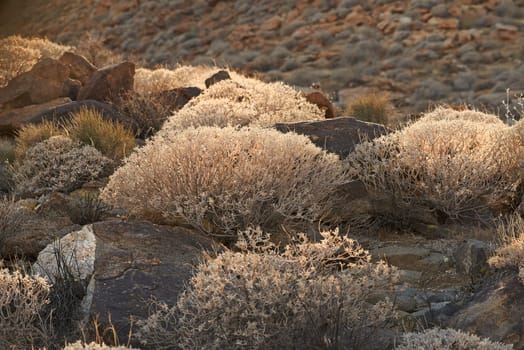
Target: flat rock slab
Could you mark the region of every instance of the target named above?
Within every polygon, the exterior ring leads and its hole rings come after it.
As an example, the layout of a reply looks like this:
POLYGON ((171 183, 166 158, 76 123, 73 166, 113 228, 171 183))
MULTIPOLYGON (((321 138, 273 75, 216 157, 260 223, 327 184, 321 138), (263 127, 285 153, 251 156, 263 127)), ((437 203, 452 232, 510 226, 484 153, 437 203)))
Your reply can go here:
POLYGON ((212 241, 190 230, 178 227, 159 226, 144 222, 105 221, 93 224, 92 229, 96 239, 96 254, 94 266, 94 275, 91 281, 92 294, 89 315, 100 315, 102 322, 110 314, 113 323, 120 334, 127 334, 130 326, 129 317, 144 318, 148 316, 148 301, 154 298, 169 305, 174 305, 178 297, 192 275, 194 267, 198 264, 202 251, 212 249, 212 241))
POLYGON ((371 140, 390 132, 385 126, 378 124, 365 122, 349 117, 340 117, 318 121, 291 123, 278 123, 274 125, 274 128, 282 132, 295 132, 309 137, 314 144, 330 152, 335 153, 342 158, 346 157, 354 150, 356 145, 360 143, 364 140, 371 140))

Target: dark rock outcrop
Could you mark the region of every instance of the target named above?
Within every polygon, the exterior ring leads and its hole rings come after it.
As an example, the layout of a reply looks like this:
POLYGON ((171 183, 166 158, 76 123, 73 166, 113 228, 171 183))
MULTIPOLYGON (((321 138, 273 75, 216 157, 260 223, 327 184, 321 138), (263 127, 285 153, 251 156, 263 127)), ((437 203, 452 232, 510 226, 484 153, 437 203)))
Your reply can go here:
POLYGON ((349 117, 340 117, 327 120, 306 122, 290 123, 278 123, 273 127, 282 132, 295 132, 309 137, 313 143, 329 152, 338 154, 342 159, 354 150, 355 146, 360 143, 364 138, 370 140, 388 133, 388 129, 382 125, 360 121, 349 117))
POLYGON ((122 63, 111 65, 100 69, 95 72, 89 80, 80 90, 78 96, 78 100, 95 100, 105 102, 118 100, 119 95, 132 90, 134 82, 135 66, 132 62, 122 62, 122 63))
POLYGON ((224 70, 221 70, 219 71, 211 76, 205 80, 206 89, 213 85, 221 81, 231 79, 231 78, 228 72, 224 70))
POLYGON ((172 110, 178 110, 185 106, 192 98, 196 97, 201 94, 202 90, 197 87, 183 87, 170 90, 163 91, 158 94, 158 99, 164 106, 168 106, 172 110))
POLYGON ((44 103, 57 98, 64 96, 64 85, 69 76, 69 68, 65 65, 58 61, 50 58, 43 58, 29 71, 21 74, 10 81, 6 87, 0 89, 0 110, 5 110, 23 107, 28 105, 44 103))

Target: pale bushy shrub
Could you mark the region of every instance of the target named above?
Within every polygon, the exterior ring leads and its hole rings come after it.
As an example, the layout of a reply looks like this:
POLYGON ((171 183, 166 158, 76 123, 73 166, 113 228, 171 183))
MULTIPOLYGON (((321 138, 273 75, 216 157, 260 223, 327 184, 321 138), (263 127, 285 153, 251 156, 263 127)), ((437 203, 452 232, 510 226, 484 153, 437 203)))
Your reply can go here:
POLYGON ((55 191, 69 192, 79 187, 84 183, 97 179, 106 173, 112 162, 93 147, 79 144, 64 136, 55 136, 37 144, 29 149, 23 161, 16 166, 14 175, 17 193, 39 195, 55 191))
POLYGON ((493 342, 488 339, 482 339, 475 335, 452 329, 443 329, 433 328, 420 333, 406 333, 403 337, 402 344, 394 349, 399 350, 418 350, 422 349, 443 350, 509 350, 514 349, 512 345, 505 344, 497 342, 493 342))
POLYGON ((123 346, 108 346, 103 344, 101 345, 94 342, 87 344, 83 342, 79 341, 76 342, 71 344, 69 344, 62 349, 65 350, 137 350, 139 349, 134 349, 123 346))
POLYGON ((26 275, 19 271, 10 272, 6 269, 0 269, 0 348, 5 349, 22 350, 29 349, 34 345, 45 343, 50 335, 50 328, 48 320, 43 319, 42 316, 46 307, 49 302, 50 288, 45 279, 26 275))
POLYGON ((311 143, 307 137, 291 133, 283 134, 275 130, 252 127, 238 130, 234 128, 201 127, 196 129, 190 128, 180 132, 168 132, 157 136, 125 160, 125 164, 114 173, 102 194, 102 199, 113 205, 125 208, 132 214, 155 221, 171 223, 186 222, 208 234, 230 238, 236 237, 236 231, 251 225, 259 225, 269 229, 282 224, 299 222, 305 224, 315 222, 329 213, 336 186, 344 180, 343 166, 336 155, 328 154, 311 143))
POLYGON ((8 81, 22 73, 30 70, 37 62, 41 57, 48 57, 57 59, 65 52, 72 48, 66 46, 60 45, 43 38, 24 38, 16 35, 0 39, 0 87, 7 85, 8 81))
MULTIPOLYGON (((388 194, 407 206, 422 206, 437 211, 439 215, 447 219, 456 219, 475 218, 487 208, 495 208, 509 205, 510 197, 520 180, 520 173, 523 163, 520 151, 523 145, 523 139, 515 129, 495 121, 496 117, 484 116, 467 111, 459 112, 449 109, 450 117, 445 117, 445 111, 439 111, 440 115, 429 115, 399 131, 359 145, 347 159, 350 166, 353 177, 362 180, 373 193, 388 194)), ((405 213, 398 211, 399 218, 405 213)))
POLYGON ((141 95, 147 95, 177 88, 184 87, 198 87, 205 90, 205 80, 218 71, 219 69, 215 67, 199 66, 178 66, 176 69, 172 70, 165 68, 160 68, 152 70, 144 68, 137 68, 134 79, 134 90, 141 95))
POLYGON ((138 336, 141 341, 156 349, 310 349, 367 348, 385 348, 384 339, 378 331, 388 326, 395 314, 392 303, 385 299, 374 305, 365 302, 371 292, 389 287, 397 273, 382 262, 376 264, 370 263, 370 255, 355 241, 339 235, 337 231, 322 232, 322 241, 317 243, 309 242, 304 235, 299 235, 297 241, 287 246, 283 251, 271 244, 261 231, 252 229, 243 232, 238 242, 239 252, 227 250, 214 258, 209 258, 199 266, 188 287, 173 308, 163 304, 146 320, 141 322, 138 336))
POLYGON ((509 267, 518 269, 521 282, 524 284, 524 220, 519 214, 513 214, 500 221, 496 230, 502 244, 496 249, 495 253, 488 261, 490 265, 499 268, 509 267))
POLYGON ((245 103, 240 103, 224 98, 211 98, 200 102, 197 104, 187 107, 181 109, 172 117, 166 122, 166 130, 182 130, 190 127, 209 126, 223 127, 230 126, 246 126, 257 120, 259 115, 252 105, 245 103))
POLYGON ((419 121, 426 121, 459 120, 500 125, 505 123, 501 120, 498 116, 481 112, 482 111, 468 109, 464 110, 457 110, 443 106, 440 106, 431 111, 425 114, 419 121))
POLYGON ((277 123, 317 120, 324 119, 323 113, 317 106, 306 101, 305 97, 298 91, 280 82, 267 83, 251 78, 241 77, 237 79, 221 81, 211 86, 198 96, 190 101, 184 108, 173 115, 165 124, 163 130, 175 129, 186 125, 199 126, 208 126, 223 125, 225 120, 229 124, 237 126, 246 124, 250 116, 249 124, 265 127, 269 127, 277 123), (211 106, 226 102, 223 100, 229 100, 225 108, 229 112, 220 114, 218 123, 213 118, 216 114, 211 106), (203 102, 208 103, 203 107, 198 107, 203 102))

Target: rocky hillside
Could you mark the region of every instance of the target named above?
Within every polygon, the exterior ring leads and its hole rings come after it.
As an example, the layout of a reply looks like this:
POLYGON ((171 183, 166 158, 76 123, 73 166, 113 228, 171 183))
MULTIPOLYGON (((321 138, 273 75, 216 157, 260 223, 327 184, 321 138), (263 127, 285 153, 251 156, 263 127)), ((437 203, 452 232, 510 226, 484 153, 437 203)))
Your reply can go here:
POLYGON ((524 65, 521 60, 524 35, 524 2, 509 0, 478 1, 474 0, 450 1, 424 0, 343 0, 241 1, 197 0, 193 1, 173 0, 150 1, 130 0, 63 0, 35 1, 5 0, 0 6, 0 37, 14 34, 47 36, 50 40, 76 45, 86 39, 88 33, 103 40, 108 47, 129 56, 143 60, 146 65, 187 63, 227 65, 248 72, 260 72, 268 80, 283 80, 294 85, 305 86, 317 82, 338 101, 370 89, 389 93, 396 108, 404 114, 423 111, 436 103, 467 104, 503 114, 502 102, 506 97, 506 88, 516 93, 522 89, 524 65))

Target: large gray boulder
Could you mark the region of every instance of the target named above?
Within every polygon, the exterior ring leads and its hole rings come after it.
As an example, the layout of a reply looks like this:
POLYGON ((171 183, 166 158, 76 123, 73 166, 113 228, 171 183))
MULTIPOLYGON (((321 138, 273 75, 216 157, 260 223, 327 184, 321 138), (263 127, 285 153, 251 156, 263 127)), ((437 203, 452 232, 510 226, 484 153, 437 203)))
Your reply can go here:
MULTIPOLYGON (((122 335, 122 340, 128 333, 131 326, 130 318, 141 319, 148 317, 149 302, 152 298, 173 306, 183 290, 200 258, 203 250, 213 249, 212 241, 193 231, 180 227, 159 226, 146 222, 128 222, 117 220, 111 220, 84 226, 81 230, 62 237, 60 242, 65 255, 77 257, 71 266, 78 274, 78 278, 88 286, 82 305, 83 315, 86 321, 99 315, 99 322, 107 321, 109 313, 118 334, 122 335)), ((54 271, 53 246, 48 246, 39 256, 36 271, 54 271)))

